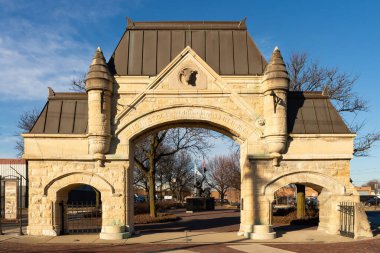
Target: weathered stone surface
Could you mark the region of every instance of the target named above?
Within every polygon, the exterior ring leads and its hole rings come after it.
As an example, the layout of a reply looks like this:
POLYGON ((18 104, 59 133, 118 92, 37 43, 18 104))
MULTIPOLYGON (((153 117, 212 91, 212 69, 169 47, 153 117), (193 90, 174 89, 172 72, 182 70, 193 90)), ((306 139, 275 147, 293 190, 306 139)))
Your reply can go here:
MULTIPOLYGON (((358 194, 350 183, 350 160, 352 156, 354 134, 306 134, 288 135, 286 123, 287 118, 286 109, 288 80, 282 64, 279 60, 279 52, 275 52, 273 63, 279 65, 269 67, 266 76, 218 76, 191 48, 187 48, 156 77, 137 77, 127 76, 115 77, 112 90, 108 84, 110 80, 99 75, 91 75, 88 104, 89 108, 88 134, 80 135, 25 135, 25 156, 29 161, 29 234, 54 236, 59 234, 60 229, 59 202, 67 199, 67 194, 74 185, 83 184, 91 185, 101 192, 103 213, 101 238, 108 239, 125 238, 133 233, 133 147, 136 140, 145 136, 149 131, 178 126, 204 127, 218 131, 231 137, 240 144, 241 156, 241 224, 239 234, 256 239, 272 239, 274 235, 271 229, 272 201, 276 190, 290 183, 299 183, 311 186, 319 192, 320 214, 319 229, 333 234, 338 232, 339 224, 338 204, 342 201, 359 202, 358 194), (191 68, 197 71, 197 80, 193 84, 188 80, 182 80, 179 73, 186 68, 191 68), (102 164, 96 163, 97 159, 103 160, 102 164), (104 92, 98 87, 106 87, 104 92)), ((356 227, 358 235, 369 236, 366 217, 360 216, 360 226, 356 227)), ((98 71, 108 72, 95 67, 93 71, 98 71)))

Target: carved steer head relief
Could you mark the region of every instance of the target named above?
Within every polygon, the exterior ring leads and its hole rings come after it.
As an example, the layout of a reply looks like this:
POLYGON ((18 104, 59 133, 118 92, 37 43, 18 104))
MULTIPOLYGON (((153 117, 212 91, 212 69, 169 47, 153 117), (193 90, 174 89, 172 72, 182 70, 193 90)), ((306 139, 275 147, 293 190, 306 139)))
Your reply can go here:
POLYGON ((195 70, 190 69, 192 68, 183 68, 179 73, 179 78, 182 84, 194 86, 196 86, 196 81, 197 77, 195 76, 199 73, 195 70))

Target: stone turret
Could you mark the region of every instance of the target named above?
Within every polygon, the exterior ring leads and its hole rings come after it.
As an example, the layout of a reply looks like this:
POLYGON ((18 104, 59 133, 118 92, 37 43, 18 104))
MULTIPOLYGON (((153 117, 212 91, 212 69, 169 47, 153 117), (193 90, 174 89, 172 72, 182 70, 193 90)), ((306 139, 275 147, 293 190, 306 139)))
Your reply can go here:
POLYGON ((266 126, 264 132, 265 142, 266 142, 268 151, 274 160, 274 165, 278 165, 279 158, 281 158, 281 154, 285 151, 287 138, 287 112, 286 108, 287 102, 287 95, 289 88, 289 76, 286 67, 279 49, 276 47, 273 52, 272 56, 265 70, 263 83, 264 101, 264 115, 266 122, 266 126))
POLYGON ((107 65, 103 54, 100 48, 98 48, 90 65, 86 78, 86 91, 88 95, 88 122, 89 144, 89 148, 90 154, 93 154, 95 160, 104 161, 105 155, 109 150, 110 142, 111 138, 110 121, 111 107, 112 81, 113 80, 107 65))

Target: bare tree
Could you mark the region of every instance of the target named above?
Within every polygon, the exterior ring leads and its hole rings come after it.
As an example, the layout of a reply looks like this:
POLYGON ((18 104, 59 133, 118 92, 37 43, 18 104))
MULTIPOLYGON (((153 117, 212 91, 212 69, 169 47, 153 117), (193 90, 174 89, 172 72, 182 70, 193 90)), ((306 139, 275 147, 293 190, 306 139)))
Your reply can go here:
POLYGON ((71 84, 70 90, 77 92, 85 92, 86 90, 85 86, 86 74, 83 74, 83 75, 77 78, 72 80, 70 86, 71 84))
POLYGON ((18 151, 17 156, 20 157, 23 155, 24 151, 24 140, 20 135, 21 133, 28 132, 31 130, 39 116, 39 112, 35 108, 30 111, 23 112, 20 116, 20 117, 17 123, 17 127, 18 127, 20 131, 17 135, 18 136, 18 140, 16 142, 15 149, 18 151))
MULTIPOLYGON (((231 156, 225 155, 223 156, 215 156, 209 163, 208 167, 210 168, 208 184, 214 189, 218 192, 221 200, 221 204, 223 205, 223 201, 225 197, 226 191, 234 185, 233 180, 236 171, 234 168, 236 167, 233 160, 231 156)), ((239 185, 240 183, 240 175, 239 177, 239 185)))
POLYGON ((212 146, 208 141, 210 136, 211 136, 209 130, 196 128, 172 128, 174 129, 165 130, 153 133, 140 142, 136 144, 134 160, 136 167, 140 169, 145 175, 148 181, 149 193, 150 215, 152 217, 156 217, 157 215, 155 204, 156 190, 156 175, 159 162, 164 158, 175 154, 186 149, 189 152, 198 153, 202 154, 212 146))
POLYGON ((134 168, 133 183, 135 188, 138 189, 144 189, 147 194, 149 190, 149 189, 147 180, 144 174, 140 169, 136 168, 134 168))
POLYGON ((235 189, 240 191, 241 189, 241 177, 240 158, 240 154, 239 150, 237 150, 230 154, 229 154, 228 158, 230 161, 230 168, 229 168, 231 171, 230 175, 231 177, 230 182, 230 186, 235 189))
MULTIPOLYGON (((368 110, 368 103, 354 92, 353 89, 358 77, 342 72, 340 72, 338 68, 330 68, 322 66, 315 62, 311 61, 306 53, 293 53, 287 65, 289 70, 290 80, 290 89, 296 91, 324 91, 331 99, 339 113, 343 116, 344 113, 354 113, 355 115, 361 112, 368 110)), ((368 156, 370 150, 376 142, 380 140, 380 131, 372 133, 369 133, 365 135, 361 135, 355 140, 354 151, 354 156, 368 156)), ((362 130, 364 123, 353 122, 352 124, 348 124, 352 132, 358 133, 362 130)))
POLYGON ((191 155, 186 151, 181 151, 165 160, 161 169, 163 174, 165 175, 165 181, 173 195, 175 195, 176 199, 180 201, 183 201, 186 193, 190 193, 193 186, 193 182, 194 176, 192 168, 193 166, 191 159, 191 155))
POLYGON ((380 189, 380 181, 376 179, 372 179, 374 180, 371 180, 362 185, 363 186, 370 186, 371 188, 371 190, 380 189), (376 187, 377 185, 377 189, 376 187))

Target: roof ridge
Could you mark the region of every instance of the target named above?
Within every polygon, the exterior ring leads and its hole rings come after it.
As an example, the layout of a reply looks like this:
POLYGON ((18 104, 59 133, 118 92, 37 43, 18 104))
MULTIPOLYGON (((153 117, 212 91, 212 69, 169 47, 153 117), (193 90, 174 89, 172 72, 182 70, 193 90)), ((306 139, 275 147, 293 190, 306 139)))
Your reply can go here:
POLYGON ((149 21, 135 22, 128 18, 127 19, 127 30, 247 30, 246 21, 245 17, 242 21, 149 21))
POLYGON ((83 92, 54 92, 54 95, 49 95, 48 99, 51 100, 68 100, 83 99, 87 99, 87 93, 83 92))

